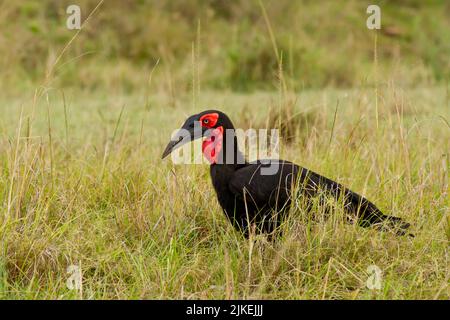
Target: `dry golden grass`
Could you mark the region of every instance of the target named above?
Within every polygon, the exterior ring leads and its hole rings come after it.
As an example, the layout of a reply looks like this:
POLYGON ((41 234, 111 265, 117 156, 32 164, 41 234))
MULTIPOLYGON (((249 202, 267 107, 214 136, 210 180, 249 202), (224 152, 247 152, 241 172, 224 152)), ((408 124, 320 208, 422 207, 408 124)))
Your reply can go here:
MULTIPOLYGON (((123 96, 111 94, 103 100, 79 91, 65 92, 66 107, 59 91, 49 90, 34 105, 25 101, 1 101, 8 111, 1 120, 1 198, 0 235, 1 243, 0 270, 1 298, 269 298, 428 299, 449 297, 448 239, 449 227, 448 167, 449 133, 445 89, 430 89, 405 92, 388 88, 380 93, 380 126, 376 130, 372 91, 341 91, 331 90, 301 93, 293 112, 308 110, 320 119, 303 126, 303 122, 295 123, 295 136, 290 143, 282 143, 282 156, 339 181, 367 196, 388 213, 399 216, 412 223, 416 238, 398 237, 346 224, 335 218, 320 222, 311 221, 300 208, 294 209, 292 217, 286 224, 283 237, 273 244, 262 237, 246 241, 230 226, 217 204, 206 165, 172 165, 170 161, 160 161, 160 154, 171 133, 195 109, 169 106, 170 97, 162 96, 148 109, 142 96, 123 96), (68 289, 66 267, 79 264, 83 275, 83 292, 68 289), (381 291, 366 288, 367 266, 375 264, 383 271, 381 291), (339 98, 339 108, 334 120, 334 112, 339 98)), ((198 105, 220 108, 238 123, 241 111, 247 104, 260 124, 270 119, 269 109, 276 92, 239 95, 204 92, 199 97, 198 105)), ((182 105, 189 96, 180 96, 175 104, 182 105)))

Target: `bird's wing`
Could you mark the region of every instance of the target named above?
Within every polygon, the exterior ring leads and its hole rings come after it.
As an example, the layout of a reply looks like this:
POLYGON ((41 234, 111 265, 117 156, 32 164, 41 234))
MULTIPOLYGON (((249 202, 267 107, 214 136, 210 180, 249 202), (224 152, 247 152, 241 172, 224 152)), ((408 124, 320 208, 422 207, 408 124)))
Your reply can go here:
POLYGON ((291 162, 276 160, 265 161, 263 160, 248 164, 244 167, 237 170, 229 182, 229 190, 237 197, 253 204, 260 209, 267 205, 274 208, 287 202, 291 194, 291 186, 295 183, 296 177, 299 167, 291 162))
POLYGON ((251 163, 236 171, 229 183, 229 188, 234 195, 243 200, 254 204, 257 208, 261 209, 267 205, 271 208, 279 209, 286 204, 292 195, 292 187, 295 186, 305 195, 309 198, 316 197, 323 199, 330 196, 336 200, 338 200, 342 197, 345 210, 359 219, 359 225, 366 227, 372 225, 378 225, 387 222, 388 228, 394 230, 401 235, 405 234, 407 229, 410 225, 397 217, 385 215, 370 201, 340 184, 305 168, 299 166, 287 161, 278 160, 279 167, 275 174, 263 174, 264 170, 274 165, 274 160, 269 163, 259 162, 251 163))

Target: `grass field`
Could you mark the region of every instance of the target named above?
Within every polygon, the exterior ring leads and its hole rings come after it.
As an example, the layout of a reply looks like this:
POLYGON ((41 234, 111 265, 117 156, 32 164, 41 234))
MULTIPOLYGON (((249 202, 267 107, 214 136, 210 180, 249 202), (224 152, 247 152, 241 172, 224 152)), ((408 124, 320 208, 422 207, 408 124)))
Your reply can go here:
MULTIPOLYGON (((450 62, 448 1, 432 1, 428 7, 420 1, 381 2, 383 29, 378 32, 365 28, 366 4, 360 1, 335 2, 295 1, 105 1, 78 33, 65 27, 67 1, 0 2, 0 88, 0 299, 424 299, 450 299, 450 213, 449 180, 450 158, 450 62), (400 237, 344 223, 341 208, 335 208, 330 219, 311 218, 302 207, 293 207, 279 239, 270 243, 263 234, 246 240, 234 230, 219 207, 209 176, 208 165, 175 165, 168 159, 159 159, 172 133, 190 115, 209 108, 220 109, 228 114, 237 128, 279 128, 282 137, 280 156, 337 181, 372 200, 382 211, 410 222, 415 237, 400 237), (381 271, 378 289, 370 288, 374 267, 381 271), (75 270, 81 271, 81 288, 70 288, 75 270)), ((84 20, 99 2, 95 0, 80 0, 84 20)))
MULTIPOLYGON (((264 236, 245 241, 229 224, 219 207, 210 180, 207 165, 174 165, 159 159, 170 133, 193 111, 189 96, 176 98, 175 107, 168 107, 168 97, 158 95, 148 108, 143 96, 95 96, 78 92, 65 93, 65 106, 60 91, 50 89, 34 106, 32 99, 1 102, 9 110, 1 120, 1 196, 2 210, 0 236, 2 240, 0 293, 2 298, 273 298, 424 299, 449 297, 448 152, 449 148, 448 97, 444 88, 403 91, 387 87, 380 90, 379 123, 377 129, 373 90, 327 90, 307 91, 298 95, 294 110, 309 114, 303 125, 298 127, 293 140, 282 145, 282 156, 339 181, 366 195, 384 210, 412 223, 416 238, 399 237, 342 223, 339 219, 317 222, 309 221, 298 209, 286 225, 283 237, 275 243, 267 242, 264 236), (68 289, 66 268, 71 265, 81 266, 83 281, 82 291, 68 289), (366 287, 369 265, 377 265, 382 271, 382 289, 373 291, 366 287), (338 99, 339 103, 335 122, 334 113, 338 99)), ((268 108, 279 99, 278 93, 233 94, 217 92, 204 92, 198 100, 199 105, 214 106, 228 112, 238 127, 245 128, 265 122, 268 108), (248 106, 255 106, 259 118, 245 117, 248 106)))

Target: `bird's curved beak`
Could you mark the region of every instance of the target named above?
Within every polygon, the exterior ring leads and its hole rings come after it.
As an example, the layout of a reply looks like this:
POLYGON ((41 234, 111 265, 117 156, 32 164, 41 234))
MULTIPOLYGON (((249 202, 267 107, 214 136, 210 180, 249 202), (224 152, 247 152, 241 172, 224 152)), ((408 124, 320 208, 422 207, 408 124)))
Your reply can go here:
POLYGON ((204 127, 202 127, 196 116, 191 116, 193 117, 188 118, 182 127, 174 133, 171 140, 166 147, 163 153, 161 158, 163 159, 169 155, 173 151, 177 149, 183 145, 193 141, 202 137, 205 131, 206 131, 204 127))
POLYGON ((177 140, 171 140, 166 147, 163 153, 161 158, 163 159, 168 156, 171 152, 177 148, 182 146, 185 143, 182 143, 183 139, 183 137, 181 137, 177 140))

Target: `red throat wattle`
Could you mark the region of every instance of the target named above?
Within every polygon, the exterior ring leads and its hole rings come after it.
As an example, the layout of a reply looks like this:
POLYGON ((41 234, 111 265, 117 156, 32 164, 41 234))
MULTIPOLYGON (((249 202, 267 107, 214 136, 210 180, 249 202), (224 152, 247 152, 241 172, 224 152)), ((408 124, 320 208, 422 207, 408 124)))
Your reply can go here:
POLYGON ((222 148, 223 136, 223 127, 221 126, 212 130, 211 134, 207 139, 203 141, 202 146, 202 150, 203 154, 208 161, 212 164, 217 163, 218 156, 222 148))

